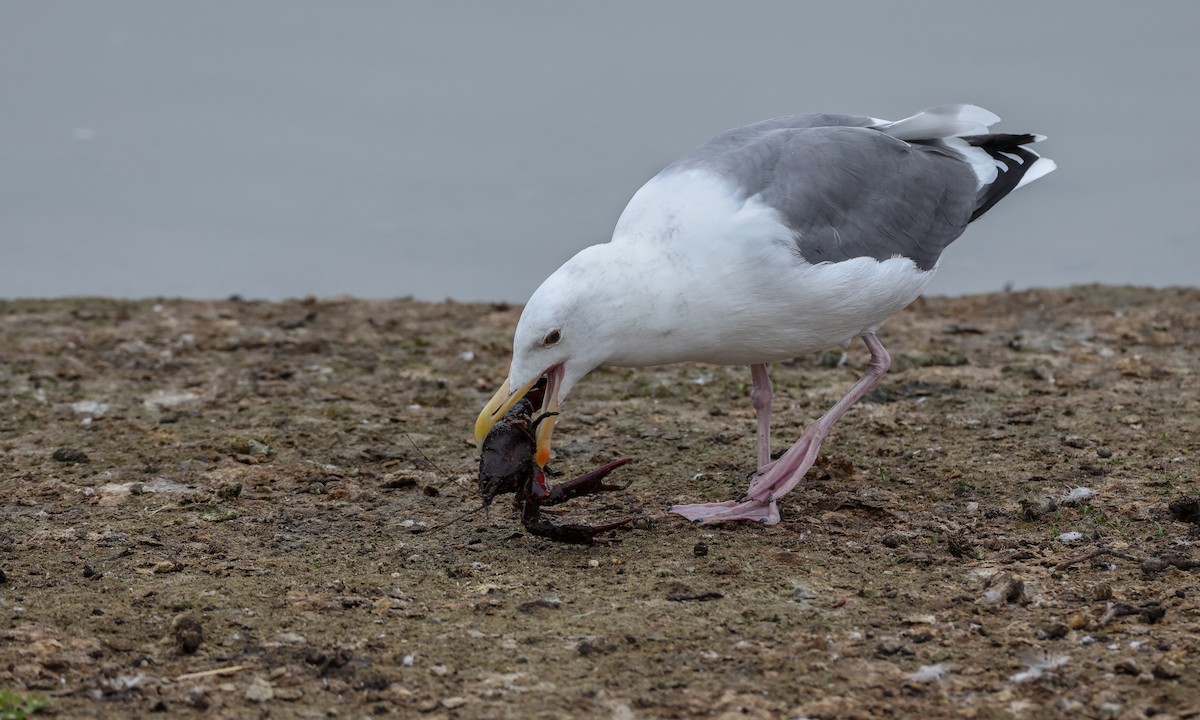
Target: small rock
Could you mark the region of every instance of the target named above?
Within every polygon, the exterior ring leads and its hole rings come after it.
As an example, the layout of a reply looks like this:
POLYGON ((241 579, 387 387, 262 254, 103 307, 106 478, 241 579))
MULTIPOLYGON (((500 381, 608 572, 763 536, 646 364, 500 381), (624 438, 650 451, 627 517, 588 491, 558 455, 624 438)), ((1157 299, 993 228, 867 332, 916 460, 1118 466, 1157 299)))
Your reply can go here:
POLYGON ((612 645, 592 643, 588 640, 582 640, 577 647, 578 652, 581 656, 588 657, 612 653, 616 648, 612 645))
POLYGON ((1125 356, 1118 360, 1116 364, 1116 369, 1123 375, 1131 377, 1144 377, 1148 374, 1146 368, 1139 356, 1125 356))
POLYGON ((143 404, 146 408, 153 409, 160 409, 173 407, 188 403, 199 398, 199 396, 191 392, 185 391, 155 390, 148 394, 143 400, 143 404))
POLYGON ((1027 520, 1033 520, 1053 511, 1057 508, 1058 504, 1055 498, 1044 496, 1020 498, 1019 502, 1022 517, 1027 520))
POLYGON ((1160 679, 1175 679, 1180 677, 1183 672, 1183 667, 1176 662, 1168 658, 1164 658, 1157 663, 1153 669, 1153 676, 1160 679))
POLYGON ((1139 614, 1147 624, 1155 624, 1162 620, 1166 613, 1166 608, 1158 605, 1153 605, 1142 608, 1139 614))
POLYGON ((94 401, 79 401, 71 404, 71 408, 76 414, 92 416, 100 416, 107 412, 110 406, 106 403, 94 401))
POLYGON ((254 457, 261 457, 273 454, 273 449, 265 443, 255 438, 244 438, 236 438, 230 441, 229 448, 235 455, 242 455, 254 457))
POLYGON ((963 533, 951 533, 946 537, 947 544, 947 548, 951 555, 958 558, 970 556, 974 555, 974 546, 970 539, 963 533))
POLYGON ((551 597, 531 601, 520 604, 517 608, 519 612, 531 612, 538 609, 559 609, 562 605, 562 600, 556 597, 551 597))
POLYGON ((193 687, 188 691, 187 698, 187 703, 192 707, 197 710, 203 711, 208 709, 211 704, 208 695, 207 689, 203 687, 193 687))
POLYGON ((303 691, 299 688, 281 688, 276 690, 273 690, 275 699, 287 701, 295 701, 301 699, 303 696, 303 691))
POLYGON ((1024 592, 1024 586, 1023 581, 1004 571, 996 573, 989 578, 983 595, 981 599, 981 604, 988 605, 1007 603, 1017 603, 1022 599, 1024 592))
POLYGON ((1172 515, 1179 521, 1200 524, 1200 495, 1193 496, 1174 501, 1168 504, 1168 509, 1172 515))
POLYGON ((91 462, 88 456, 82 449, 62 447, 54 451, 52 458, 56 461, 66 463, 84 464, 91 462))
POLYGON ((1076 630, 1086 628, 1091 621, 1086 612, 1079 611, 1070 615, 1067 619, 1066 624, 1069 629, 1076 630))
POLYGON ((203 642, 203 630, 201 624, 195 618, 185 615, 178 615, 172 622, 172 635, 177 651, 182 654, 194 654, 203 642))
POLYGON ((402 469, 385 474, 382 479, 381 486, 386 489, 408 489, 416 487, 423 476, 419 471, 408 469, 402 469))
POLYGON ((183 567, 182 564, 172 561, 161 561, 154 564, 150 569, 151 573, 156 574, 163 574, 181 571, 183 567))
POLYGON ((674 593, 667 595, 667 600, 675 602, 702 601, 718 600, 724 597, 722 593, 715 591, 703 591, 694 593, 684 592, 674 593))
POLYGON ((455 696, 442 699, 440 703, 445 709, 454 709, 462 706, 468 703, 466 698, 459 696, 455 696))
POLYGON ((1121 674, 1125 674, 1133 676, 1137 676, 1141 674, 1141 669, 1135 661, 1131 659, 1125 659, 1117 662, 1114 666, 1114 671, 1121 674))
POLYGON ((248 686, 245 692, 245 698, 253 702, 264 703, 273 699, 275 694, 271 683, 266 679, 259 677, 255 677, 248 686))
POLYGON ((923 665, 916 671, 908 675, 909 682, 921 683, 932 682, 944 679, 948 675, 948 671, 941 663, 933 665, 923 665))
POLYGON ((1042 630, 1040 634, 1046 639, 1054 640, 1063 638, 1067 635, 1070 629, 1065 623, 1060 622, 1051 624, 1042 630))
POLYGON ((896 655, 909 656, 915 655, 915 651, 913 650, 897 638, 884 638, 877 643, 876 650, 877 654, 881 656, 888 657, 896 655))
POLYGON ((693 548, 693 554, 698 557, 707 556, 709 551, 708 545, 702 542, 697 542, 693 548))

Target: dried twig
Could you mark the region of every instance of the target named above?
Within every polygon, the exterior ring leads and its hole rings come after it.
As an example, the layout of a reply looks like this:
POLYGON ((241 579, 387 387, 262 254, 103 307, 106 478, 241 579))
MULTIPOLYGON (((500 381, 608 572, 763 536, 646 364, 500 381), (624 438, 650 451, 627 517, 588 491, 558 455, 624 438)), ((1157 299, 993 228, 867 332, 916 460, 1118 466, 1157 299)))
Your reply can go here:
POLYGON ((1151 574, 1163 571, 1170 567, 1174 567, 1184 570, 1200 569, 1200 560, 1190 558, 1180 555, 1165 555, 1158 557, 1142 557, 1110 548, 1099 548, 1085 555, 1067 560, 1060 563, 1054 569, 1063 570, 1073 565, 1103 556, 1111 556, 1132 561, 1139 564, 1144 573, 1151 574))
POLYGON ((1147 558, 1142 561, 1142 570, 1147 573, 1158 572, 1172 566, 1184 570, 1188 570, 1200 568, 1200 560, 1185 557, 1178 555, 1165 555, 1158 558, 1147 558))
POLYGON ((707 601, 721 599, 724 597, 722 593, 715 591, 705 591, 696 593, 688 593, 684 592, 671 594, 667 596, 667 600, 675 602, 698 601, 707 601))
POLYGON ((1141 558, 1110 548, 1099 548, 1085 555, 1064 561, 1058 564, 1055 568, 1057 570, 1063 570, 1068 568, 1073 565, 1099 557, 1109 555, 1137 562, 1142 562, 1141 558))
POLYGON ((234 674, 250 666, 243 665, 237 665, 183 674, 175 678, 176 682, 181 681, 197 679, 207 677, 234 674))

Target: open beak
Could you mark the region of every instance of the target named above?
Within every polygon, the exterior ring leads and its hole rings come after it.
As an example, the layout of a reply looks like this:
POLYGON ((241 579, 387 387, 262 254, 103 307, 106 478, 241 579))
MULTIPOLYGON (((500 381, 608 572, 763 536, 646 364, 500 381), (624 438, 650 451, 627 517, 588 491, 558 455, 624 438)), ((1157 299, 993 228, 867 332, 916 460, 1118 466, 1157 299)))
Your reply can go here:
MULTIPOLYGON (((515 389, 511 388, 511 378, 507 378, 493 397, 485 406, 475 422, 475 436, 478 446, 481 450, 485 438, 496 423, 519 401, 532 390, 542 376, 538 376, 524 385, 515 389)), ((545 413, 557 413, 559 408, 558 403, 558 396, 564 372, 562 363, 548 368, 544 375, 547 381, 541 408, 534 414, 534 419, 545 413)), ((550 442, 557 416, 546 417, 537 427, 535 458, 539 466, 545 466, 550 457, 550 442)))

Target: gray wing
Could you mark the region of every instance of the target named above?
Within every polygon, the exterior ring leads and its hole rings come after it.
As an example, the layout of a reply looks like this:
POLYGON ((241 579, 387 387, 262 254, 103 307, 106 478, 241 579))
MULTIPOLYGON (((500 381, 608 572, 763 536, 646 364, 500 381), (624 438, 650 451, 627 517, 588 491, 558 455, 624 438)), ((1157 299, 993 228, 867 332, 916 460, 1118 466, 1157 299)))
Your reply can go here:
POLYGON ((796 252, 809 263, 836 262, 863 256, 883 260, 898 256, 910 258, 922 271, 933 268, 945 247, 962 234, 976 208, 979 183, 967 162, 942 146, 906 142, 866 127, 874 122, 869 118, 852 116, 804 115, 765 121, 727 132, 680 159, 666 170, 704 169, 724 176, 740 187, 745 199, 756 198, 776 209, 793 232, 796 252))

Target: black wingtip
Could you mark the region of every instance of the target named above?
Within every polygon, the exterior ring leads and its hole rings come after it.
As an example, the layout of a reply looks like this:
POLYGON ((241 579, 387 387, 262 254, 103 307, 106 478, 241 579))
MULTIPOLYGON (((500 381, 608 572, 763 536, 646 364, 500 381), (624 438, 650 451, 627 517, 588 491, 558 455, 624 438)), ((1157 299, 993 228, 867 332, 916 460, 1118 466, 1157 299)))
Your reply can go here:
POLYGON ((1039 141, 1039 136, 1027 133, 1021 134, 996 133, 984 135, 966 136, 961 138, 972 146, 983 150, 996 161, 1005 167, 1000 168, 996 179, 982 190, 977 200, 976 208, 970 218, 969 223, 976 220, 1017 187, 1023 178, 1041 156, 1023 146, 1039 141))

